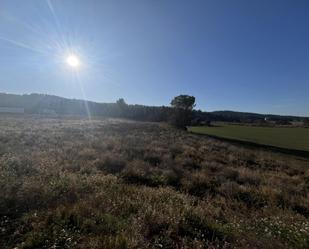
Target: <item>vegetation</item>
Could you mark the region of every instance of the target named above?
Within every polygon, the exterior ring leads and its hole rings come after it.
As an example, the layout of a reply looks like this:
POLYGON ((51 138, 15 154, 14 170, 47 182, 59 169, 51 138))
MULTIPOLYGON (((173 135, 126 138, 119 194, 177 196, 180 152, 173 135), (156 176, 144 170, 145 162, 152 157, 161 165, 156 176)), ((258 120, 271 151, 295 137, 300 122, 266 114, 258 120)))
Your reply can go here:
POLYGON ((173 111, 170 119, 170 123, 175 126, 179 128, 185 128, 189 125, 191 124, 191 120, 193 119, 193 109, 195 106, 195 97, 193 96, 184 95, 180 95, 176 97, 171 101, 171 106, 173 107, 173 111))
POLYGON ((270 248, 309 248, 309 204, 308 200, 309 178, 309 160, 261 150, 235 146, 228 143, 174 129, 164 124, 144 123, 112 119, 50 118, 40 118, 36 116, 2 116, 0 122, 0 248, 6 249, 17 248, 206 248, 270 248))
POLYGON ((296 127, 298 128, 259 127, 253 126, 236 125, 228 124, 221 124, 221 125, 210 127, 191 127, 190 130, 195 133, 206 134, 226 138, 252 142, 260 144, 268 145, 291 149, 302 150, 309 151, 309 129, 296 127))
MULTIPOLYGON (((26 114, 42 114, 67 115, 98 116, 102 117, 125 118, 139 121, 170 122, 174 120, 178 117, 185 117, 182 115, 175 115, 175 106, 173 103, 172 107, 160 106, 128 105, 123 99, 119 99, 116 103, 98 103, 90 101, 86 101, 73 99, 68 99, 50 95, 38 94, 20 95, 0 93, 0 107, 15 107, 24 108, 26 114)), ((305 118, 301 117, 270 115, 251 113, 225 111, 205 112, 198 110, 193 110, 191 113, 194 124, 205 123, 212 121, 238 122, 245 123, 263 123, 264 125, 265 118, 269 121, 282 121, 289 122, 293 121, 302 122, 306 120, 305 118)), ((193 96, 187 96, 190 103, 193 99, 192 108, 193 109, 195 100, 193 96)), ((178 105, 178 100, 176 96, 174 103, 178 105)))
POLYGON ((246 113, 248 112, 225 111, 213 111, 215 112, 211 112, 211 116, 210 116, 212 121, 236 122, 245 123, 255 123, 264 122, 265 120, 274 122, 281 121, 287 121, 285 122, 292 121, 303 121, 304 119, 303 117, 287 116, 276 115, 270 114, 246 113))

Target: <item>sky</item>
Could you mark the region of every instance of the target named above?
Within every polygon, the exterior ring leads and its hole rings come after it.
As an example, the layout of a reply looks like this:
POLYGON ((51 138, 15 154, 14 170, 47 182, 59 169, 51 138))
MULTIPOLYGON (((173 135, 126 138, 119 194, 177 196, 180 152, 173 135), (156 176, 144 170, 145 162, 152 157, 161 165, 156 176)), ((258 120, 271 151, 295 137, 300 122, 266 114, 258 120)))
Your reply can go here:
POLYGON ((38 93, 51 94, 71 98, 83 98, 99 102, 113 102, 120 98, 131 104, 168 105, 173 97, 182 94, 188 94, 196 97, 197 108, 205 111, 226 110, 309 116, 309 0, 195 0, 189 1, 173 0, 32 0, 0 0, 0 92, 15 93, 38 93), (65 62, 69 54, 75 54, 80 59, 80 67, 73 69, 65 62))

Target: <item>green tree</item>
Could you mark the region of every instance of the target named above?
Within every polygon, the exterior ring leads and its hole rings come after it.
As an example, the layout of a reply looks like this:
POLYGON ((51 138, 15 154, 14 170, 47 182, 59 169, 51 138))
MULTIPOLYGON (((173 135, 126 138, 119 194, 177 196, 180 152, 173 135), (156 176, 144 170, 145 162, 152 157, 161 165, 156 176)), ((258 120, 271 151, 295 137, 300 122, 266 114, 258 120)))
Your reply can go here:
POLYGON ((170 119, 170 123, 175 126, 179 128, 186 129, 186 126, 190 125, 192 118, 193 114, 193 110, 195 106, 195 98, 194 96, 184 95, 179 95, 174 98, 171 102, 171 106, 173 107, 173 111, 171 116, 170 119))
POLYGON ((119 115, 123 117, 126 117, 128 109, 128 106, 123 98, 121 98, 117 100, 116 103, 118 107, 119 115))
POLYGON ((180 95, 176 97, 171 101, 171 106, 175 108, 181 109, 189 111, 192 111, 195 106, 195 98, 194 96, 184 95, 180 95))
POLYGON ((117 105, 118 105, 122 107, 127 106, 127 105, 124 99, 122 98, 121 98, 116 101, 117 105))

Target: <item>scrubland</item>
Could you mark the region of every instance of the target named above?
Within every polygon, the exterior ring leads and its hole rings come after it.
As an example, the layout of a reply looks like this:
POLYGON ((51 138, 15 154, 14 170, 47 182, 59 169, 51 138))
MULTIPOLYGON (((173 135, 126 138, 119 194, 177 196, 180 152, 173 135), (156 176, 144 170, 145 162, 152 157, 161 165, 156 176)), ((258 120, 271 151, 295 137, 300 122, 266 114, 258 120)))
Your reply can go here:
POLYGON ((164 124, 134 122, 110 119, 52 118, 29 116, 8 116, 0 115, 0 248, 8 249, 17 248, 117 248, 299 248, 309 248, 309 159, 257 149, 243 147, 174 129, 164 124))

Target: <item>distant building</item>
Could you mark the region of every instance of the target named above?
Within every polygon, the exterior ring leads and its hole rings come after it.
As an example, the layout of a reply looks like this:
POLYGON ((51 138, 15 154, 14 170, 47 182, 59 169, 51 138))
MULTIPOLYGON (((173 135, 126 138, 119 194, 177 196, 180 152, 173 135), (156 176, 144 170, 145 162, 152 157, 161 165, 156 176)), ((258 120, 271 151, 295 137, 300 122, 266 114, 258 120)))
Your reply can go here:
POLYGON ((20 113, 25 113, 25 112, 24 108, 14 107, 0 107, 0 113, 18 113, 22 114, 20 113))

